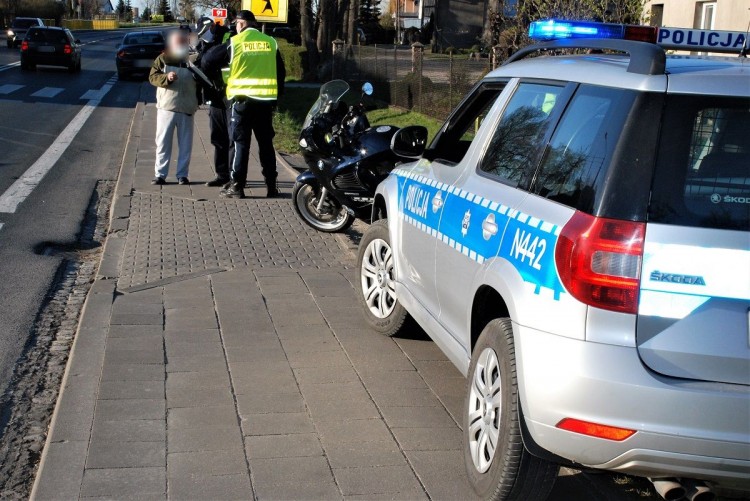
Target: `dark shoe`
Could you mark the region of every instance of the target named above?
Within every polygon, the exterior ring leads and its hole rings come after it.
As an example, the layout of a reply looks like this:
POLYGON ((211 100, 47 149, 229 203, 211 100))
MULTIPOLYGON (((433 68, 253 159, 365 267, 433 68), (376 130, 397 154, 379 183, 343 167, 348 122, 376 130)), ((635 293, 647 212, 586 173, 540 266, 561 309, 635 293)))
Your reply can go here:
POLYGON ((274 185, 269 185, 267 188, 267 198, 276 198, 280 196, 280 192, 277 185, 273 184, 274 185))
POLYGON ((182 177, 178 178, 178 184, 181 185, 189 185, 190 183, 188 178, 186 177, 182 177))
POLYGON ((161 177, 157 177, 151 181, 151 184, 154 185, 165 185, 166 183, 165 178, 161 177))
POLYGON ((229 183, 229 179, 221 176, 217 176, 212 180, 204 184, 209 187, 215 187, 224 186, 229 183))
POLYGON ((244 199, 245 197, 244 189, 242 183, 232 182, 229 186, 221 190, 220 195, 221 198, 238 199, 244 199))

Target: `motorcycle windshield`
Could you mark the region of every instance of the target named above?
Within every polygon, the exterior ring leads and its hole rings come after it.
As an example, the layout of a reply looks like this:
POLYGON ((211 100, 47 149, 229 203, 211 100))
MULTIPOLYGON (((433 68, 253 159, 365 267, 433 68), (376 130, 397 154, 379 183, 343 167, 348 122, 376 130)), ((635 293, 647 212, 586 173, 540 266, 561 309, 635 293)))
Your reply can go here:
POLYGON ((308 113, 305 121, 303 125, 303 130, 311 124, 312 120, 319 112, 327 107, 336 103, 346 94, 349 89, 348 83, 342 80, 332 80, 321 86, 320 93, 318 98, 308 113))

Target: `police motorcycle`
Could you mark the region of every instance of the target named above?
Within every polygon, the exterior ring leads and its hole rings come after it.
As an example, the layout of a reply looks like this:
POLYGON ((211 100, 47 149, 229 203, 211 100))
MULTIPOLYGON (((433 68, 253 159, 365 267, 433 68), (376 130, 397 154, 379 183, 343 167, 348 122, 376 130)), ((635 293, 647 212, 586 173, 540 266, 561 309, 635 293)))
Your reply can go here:
POLYGON ((318 99, 310 110, 303 125, 299 142, 308 170, 298 176, 292 194, 293 205, 300 218, 311 227, 323 232, 340 232, 346 230, 354 221, 356 217, 369 220, 370 210, 377 185, 388 176, 397 163, 410 160, 391 151, 391 143, 399 128, 387 125, 371 127, 362 100, 373 93, 373 86, 368 82, 363 85, 360 102, 348 107, 341 99, 349 90, 349 85, 343 80, 334 80, 322 85, 318 99))

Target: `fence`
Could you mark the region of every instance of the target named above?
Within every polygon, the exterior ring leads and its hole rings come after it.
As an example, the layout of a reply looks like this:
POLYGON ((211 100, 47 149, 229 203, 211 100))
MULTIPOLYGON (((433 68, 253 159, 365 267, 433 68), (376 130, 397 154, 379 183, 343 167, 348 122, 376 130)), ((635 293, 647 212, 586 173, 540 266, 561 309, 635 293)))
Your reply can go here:
POLYGON ((467 56, 460 56, 426 53, 423 46, 418 43, 410 47, 388 47, 349 45, 336 41, 334 45, 334 54, 331 77, 344 79, 351 83, 369 81, 375 86, 375 97, 391 105, 420 112, 443 121, 452 110, 475 84, 493 68, 490 58, 471 58, 467 56))

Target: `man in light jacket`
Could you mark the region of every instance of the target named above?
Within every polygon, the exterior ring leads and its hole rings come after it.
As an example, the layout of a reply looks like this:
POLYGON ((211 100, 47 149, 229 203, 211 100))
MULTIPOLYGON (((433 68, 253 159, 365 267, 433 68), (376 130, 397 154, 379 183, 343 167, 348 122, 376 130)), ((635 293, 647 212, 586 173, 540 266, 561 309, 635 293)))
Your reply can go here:
POLYGON ((157 116, 155 178, 151 183, 155 185, 164 185, 168 174, 172 151, 173 137, 176 129, 179 151, 176 174, 179 185, 187 185, 193 138, 194 115, 198 108, 197 84, 192 72, 188 69, 187 60, 189 48, 186 34, 177 29, 169 33, 166 52, 155 59, 150 71, 149 82, 157 88, 157 116))

